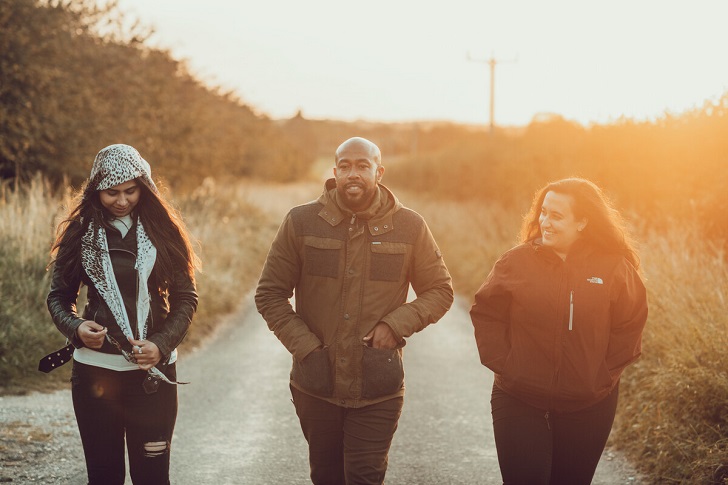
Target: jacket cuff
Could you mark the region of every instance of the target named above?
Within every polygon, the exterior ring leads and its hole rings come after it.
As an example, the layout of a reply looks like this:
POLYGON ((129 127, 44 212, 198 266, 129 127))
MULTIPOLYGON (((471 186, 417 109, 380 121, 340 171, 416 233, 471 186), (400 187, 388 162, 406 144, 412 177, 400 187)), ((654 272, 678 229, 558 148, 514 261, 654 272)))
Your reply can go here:
POLYGON ((162 357, 160 361, 165 361, 174 349, 170 349, 166 344, 165 340, 162 335, 156 334, 152 334, 154 335, 147 336, 147 340, 155 344, 158 348, 162 357))
POLYGON ((308 345, 303 347, 295 352, 293 356, 300 362, 304 360, 307 356, 318 348, 324 345, 320 342, 312 342, 308 345))
POLYGON ((69 328, 71 331, 70 335, 66 335, 71 344, 76 348, 81 348, 86 347, 82 340, 78 337, 77 331, 80 326, 85 320, 81 318, 75 318, 71 324, 69 328))

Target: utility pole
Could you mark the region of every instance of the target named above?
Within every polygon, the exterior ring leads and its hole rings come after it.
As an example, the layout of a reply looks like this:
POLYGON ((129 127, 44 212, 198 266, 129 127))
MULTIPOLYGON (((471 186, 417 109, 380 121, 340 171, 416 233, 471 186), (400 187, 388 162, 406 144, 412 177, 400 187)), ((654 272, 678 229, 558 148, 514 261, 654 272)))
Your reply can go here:
POLYGON ((492 53, 490 59, 475 59, 471 57, 469 51, 467 57, 469 61, 483 63, 488 65, 490 70, 489 116, 489 132, 491 136, 494 134, 495 122, 494 123, 495 101, 495 68, 497 64, 508 63, 513 63, 517 62, 517 58, 510 60, 496 60, 492 53))

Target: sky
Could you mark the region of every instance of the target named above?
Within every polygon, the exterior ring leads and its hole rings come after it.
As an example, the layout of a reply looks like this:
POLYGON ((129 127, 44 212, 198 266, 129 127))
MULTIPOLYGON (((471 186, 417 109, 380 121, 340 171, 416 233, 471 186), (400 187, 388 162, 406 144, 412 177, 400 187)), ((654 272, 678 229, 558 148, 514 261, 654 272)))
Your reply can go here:
POLYGON ((440 120, 486 125, 489 121, 490 66, 485 61, 495 59, 495 125, 522 126, 541 114, 557 114, 582 124, 615 122, 621 118, 650 121, 667 113, 678 114, 716 100, 728 90, 728 0, 597 0, 369 0, 365 2, 334 0, 118 0, 123 12, 156 29, 150 45, 170 50, 175 58, 186 61, 192 73, 207 83, 232 90, 255 111, 275 119, 292 117, 300 110, 305 118, 382 121, 440 120))

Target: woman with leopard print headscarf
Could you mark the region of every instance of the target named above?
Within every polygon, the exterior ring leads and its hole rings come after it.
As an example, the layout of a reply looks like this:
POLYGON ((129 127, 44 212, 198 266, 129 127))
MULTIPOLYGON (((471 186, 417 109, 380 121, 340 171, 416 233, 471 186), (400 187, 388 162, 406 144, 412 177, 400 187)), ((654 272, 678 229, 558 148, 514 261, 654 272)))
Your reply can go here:
POLYGON ((133 483, 169 484, 170 444, 177 413, 176 348, 186 334, 197 306, 194 272, 198 262, 180 215, 161 195, 152 179, 150 166, 132 146, 117 144, 102 149, 95 158, 89 179, 78 195, 69 216, 59 225, 57 238, 53 246, 54 268, 47 304, 54 323, 73 345, 72 398, 84 451, 90 484, 123 484, 125 476, 125 439, 133 483), (81 315, 77 314, 76 303, 81 283, 88 287, 87 302, 81 315))

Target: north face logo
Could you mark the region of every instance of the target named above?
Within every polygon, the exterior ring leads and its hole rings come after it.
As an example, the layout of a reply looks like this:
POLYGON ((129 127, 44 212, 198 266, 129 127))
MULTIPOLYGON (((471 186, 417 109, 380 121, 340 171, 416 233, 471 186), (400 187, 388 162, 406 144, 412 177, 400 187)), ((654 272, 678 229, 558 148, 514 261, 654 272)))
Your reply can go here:
POLYGON ((603 280, 601 278, 597 277, 590 277, 592 278, 588 278, 587 280, 589 283, 598 284, 603 284, 603 280))

